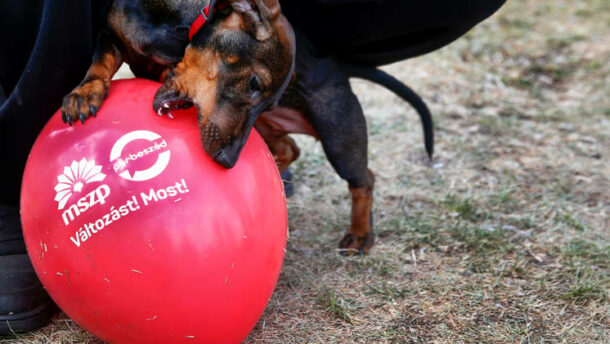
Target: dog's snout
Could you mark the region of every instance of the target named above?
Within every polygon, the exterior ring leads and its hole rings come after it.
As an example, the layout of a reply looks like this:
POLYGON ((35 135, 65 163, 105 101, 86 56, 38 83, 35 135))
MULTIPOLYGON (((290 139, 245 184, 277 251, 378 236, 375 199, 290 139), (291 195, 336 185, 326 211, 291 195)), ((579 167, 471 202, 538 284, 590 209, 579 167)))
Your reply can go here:
POLYGON ((178 91, 174 89, 167 87, 164 84, 162 87, 158 89, 155 95, 153 102, 153 109, 156 111, 162 108, 165 103, 170 99, 175 98, 178 96, 178 91))
POLYGON ((212 123, 208 123, 208 124, 201 128, 200 132, 201 134, 202 143, 205 149, 208 153, 212 150, 216 149, 216 147, 213 147, 214 144, 219 145, 221 144, 221 134, 220 129, 216 125, 212 123))
POLYGON ((228 169, 234 167, 239 157, 239 154, 241 150, 240 143, 241 139, 231 139, 223 134, 219 127, 213 123, 209 122, 206 125, 200 128, 202 144, 204 149, 213 159, 223 167, 228 169))
POLYGON ((229 169, 234 167, 239 159, 242 149, 245 143, 245 140, 241 138, 237 138, 229 144, 219 149, 213 156, 213 160, 225 168, 229 169))
POLYGON ((237 158, 228 154, 227 154, 226 150, 221 150, 215 155, 214 160, 216 162, 226 169, 230 169, 234 167, 237 161, 237 158))

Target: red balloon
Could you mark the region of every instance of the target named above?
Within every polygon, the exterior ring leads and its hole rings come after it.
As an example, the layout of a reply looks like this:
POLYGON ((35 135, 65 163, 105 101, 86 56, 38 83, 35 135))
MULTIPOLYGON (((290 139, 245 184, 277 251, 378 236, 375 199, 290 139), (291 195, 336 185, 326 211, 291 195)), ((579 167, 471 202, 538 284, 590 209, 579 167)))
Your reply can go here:
POLYGON ((273 158, 260 136, 253 130, 235 168, 227 170, 212 161, 201 146, 195 110, 177 112, 175 119, 157 116, 152 109, 152 100, 159 83, 135 79, 114 82, 97 117, 70 127, 62 122, 59 112, 55 113, 34 144, 25 170, 21 198, 21 215, 28 252, 38 275, 51 296, 64 312, 80 325, 106 342, 117 343, 238 343, 244 340, 262 314, 276 284, 284 257, 287 232, 287 214, 282 182, 273 158))

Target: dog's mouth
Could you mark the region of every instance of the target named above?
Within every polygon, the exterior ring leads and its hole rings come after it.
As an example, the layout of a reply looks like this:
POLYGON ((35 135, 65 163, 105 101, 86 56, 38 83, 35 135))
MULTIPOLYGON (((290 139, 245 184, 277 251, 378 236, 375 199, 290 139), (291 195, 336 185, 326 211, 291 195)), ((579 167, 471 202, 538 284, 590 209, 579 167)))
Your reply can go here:
POLYGON ((156 98, 153 105, 153 108, 160 117, 166 115, 173 119, 173 111, 191 108, 194 104, 192 100, 188 97, 174 96, 176 97, 162 98, 156 98))

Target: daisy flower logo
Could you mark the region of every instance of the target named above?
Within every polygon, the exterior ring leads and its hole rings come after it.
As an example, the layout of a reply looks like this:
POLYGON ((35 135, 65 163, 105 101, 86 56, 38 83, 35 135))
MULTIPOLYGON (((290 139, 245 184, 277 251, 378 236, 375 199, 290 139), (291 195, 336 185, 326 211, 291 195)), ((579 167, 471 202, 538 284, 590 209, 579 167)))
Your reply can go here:
POLYGON ((74 193, 80 193, 82 190, 84 185, 93 182, 99 182, 104 180, 106 176, 105 174, 101 172, 102 167, 95 164, 94 160, 89 161, 84 158, 78 162, 74 160, 70 166, 66 166, 63 171, 64 172, 57 177, 58 182, 54 189, 56 192, 56 196, 54 200, 58 202, 58 209, 60 210, 64 208, 67 202, 74 193))

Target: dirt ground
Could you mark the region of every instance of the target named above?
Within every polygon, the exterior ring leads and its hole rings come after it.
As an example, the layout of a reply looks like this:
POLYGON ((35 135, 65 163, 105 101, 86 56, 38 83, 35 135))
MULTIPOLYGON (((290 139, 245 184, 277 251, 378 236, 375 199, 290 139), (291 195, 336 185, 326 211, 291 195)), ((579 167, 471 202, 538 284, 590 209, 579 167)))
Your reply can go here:
MULTIPOLYGON (((368 120, 370 168, 377 174, 374 211, 377 245, 368 257, 345 257, 336 252, 337 243, 349 224, 350 199, 347 187, 328 164, 319 143, 307 137, 296 137, 304 154, 294 167, 296 195, 289 200, 290 235, 285 263, 276 290, 265 312, 245 343, 610 343, 609 295, 610 227, 610 2, 603 0, 512 0, 493 17, 450 46, 436 52, 384 68, 422 94, 434 114, 436 131, 435 159, 430 162, 425 155, 420 124, 414 111, 387 90, 357 79, 352 84, 363 105, 368 120)), ((50 325, 36 332, 0 339, 0 343, 97 343, 64 315, 58 315, 50 325)))

